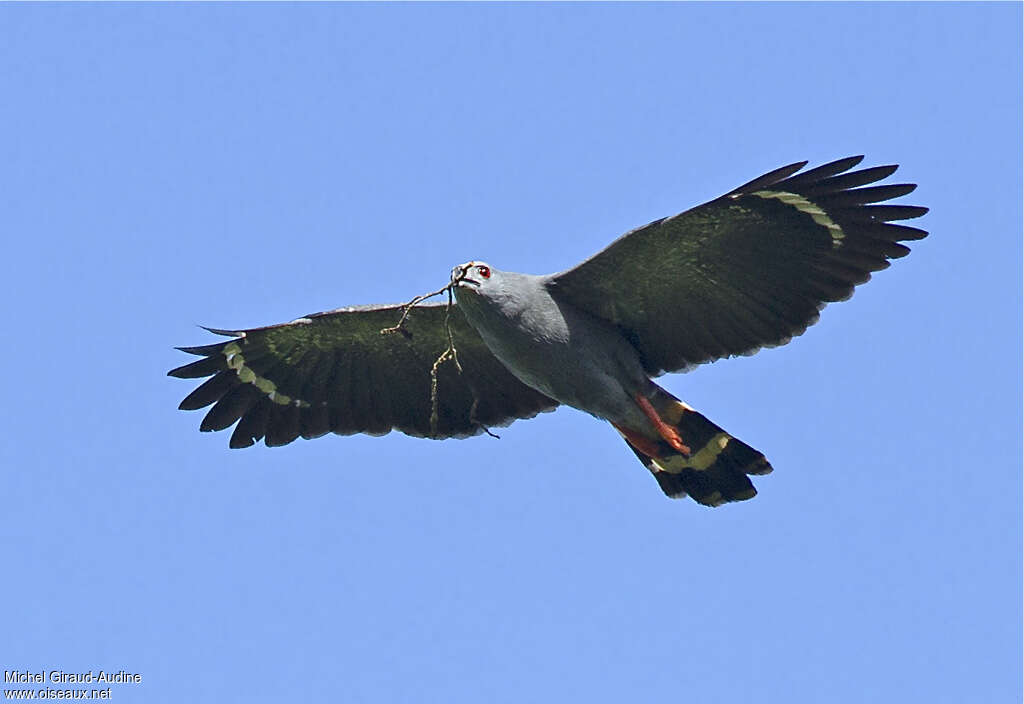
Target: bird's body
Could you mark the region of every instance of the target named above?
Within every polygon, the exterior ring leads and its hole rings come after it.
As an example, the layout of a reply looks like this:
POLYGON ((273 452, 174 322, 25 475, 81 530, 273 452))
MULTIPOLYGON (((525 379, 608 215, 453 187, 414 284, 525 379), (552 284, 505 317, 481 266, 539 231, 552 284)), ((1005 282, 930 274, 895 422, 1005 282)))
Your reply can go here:
MULTIPOLYGON (((490 279, 476 286, 462 282, 453 289, 460 309, 491 351, 519 380, 564 405, 568 405, 609 421, 630 422, 639 428, 645 418, 634 400, 635 395, 646 390, 648 380, 635 349, 612 324, 576 309, 572 304, 557 300, 547 286, 550 277, 504 272, 489 267, 490 279)), ((475 261, 459 268, 472 272, 475 261)))
POLYGON ((539 276, 500 271, 483 262, 472 261, 453 269, 452 280, 459 307, 493 355, 521 382, 560 403, 579 409, 612 424, 670 497, 692 495, 708 505, 751 497, 755 491, 745 475, 771 472, 771 467, 760 453, 729 435, 648 378, 635 346, 628 341, 617 326, 559 298, 555 275, 539 276))
POLYGON ((806 161, 777 169, 703 205, 633 230, 581 264, 558 274, 539 276, 500 271, 476 260, 454 268, 450 285, 458 305, 360 306, 309 315, 286 324, 236 331, 211 330, 234 340, 183 350, 203 358, 169 373, 182 378, 210 377, 183 400, 179 408, 190 410, 212 405, 199 429, 220 430, 236 424, 229 446, 246 448, 262 438, 269 447, 333 432, 383 434, 393 429, 429 438, 465 437, 567 404, 610 422, 669 497, 690 496, 705 506, 746 499, 757 494, 748 476, 771 472, 767 459, 656 384, 652 376, 785 343, 813 325, 825 303, 847 299, 857 286, 910 250, 900 242, 924 238, 927 232, 893 222, 923 216, 927 208, 885 202, 914 191, 914 184, 871 185, 894 173, 896 165, 850 171, 863 157, 849 157, 802 172, 806 161))

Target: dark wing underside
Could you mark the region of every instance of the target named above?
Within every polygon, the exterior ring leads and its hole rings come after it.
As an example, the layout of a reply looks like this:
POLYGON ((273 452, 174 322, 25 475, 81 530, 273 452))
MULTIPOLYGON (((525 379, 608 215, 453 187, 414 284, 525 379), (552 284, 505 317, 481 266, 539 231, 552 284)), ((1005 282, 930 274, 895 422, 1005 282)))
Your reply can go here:
POLYGON ((806 161, 777 169, 711 202, 633 230, 575 268, 553 276, 548 284, 554 295, 618 325, 637 348, 647 371, 653 375, 729 356, 751 353, 762 347, 784 344, 816 321, 824 304, 849 298, 855 286, 868 280, 871 272, 887 268, 890 259, 905 256, 910 250, 898 242, 924 238, 927 232, 891 222, 922 216, 928 209, 911 205, 874 205, 912 192, 914 183, 862 187, 890 176, 898 167, 889 165, 849 172, 863 157, 846 158, 800 173, 806 161))
POLYGON ((450 360, 438 366, 436 428, 432 429, 431 367, 448 346, 444 304, 421 304, 412 310, 401 331, 382 334, 381 330, 396 325, 403 311, 398 305, 352 307, 310 315, 290 323, 240 331, 215 331, 235 339, 200 347, 178 348, 204 358, 173 370, 168 375, 183 378, 211 377, 181 402, 180 409, 191 410, 213 405, 199 426, 202 431, 222 430, 238 422, 229 443, 234 448, 250 446, 263 437, 267 446, 285 445, 298 437, 313 438, 330 432, 384 434, 393 429, 418 437, 465 437, 555 408, 558 403, 518 381, 492 354, 455 306, 450 313, 450 326, 462 371, 461 375, 450 360))

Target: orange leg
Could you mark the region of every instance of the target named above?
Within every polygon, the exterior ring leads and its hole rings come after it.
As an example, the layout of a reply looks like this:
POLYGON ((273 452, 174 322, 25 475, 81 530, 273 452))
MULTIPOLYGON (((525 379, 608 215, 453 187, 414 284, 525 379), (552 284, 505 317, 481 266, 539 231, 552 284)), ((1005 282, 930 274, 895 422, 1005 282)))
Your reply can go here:
POLYGON ((641 409, 652 423, 659 434, 673 448, 685 456, 689 456, 691 452, 690 448, 682 442, 677 430, 663 421, 648 399, 642 394, 637 394, 634 398, 641 409))
POLYGON ((611 423, 629 442, 634 448, 651 458, 656 458, 664 454, 664 450, 660 448, 658 443, 643 435, 618 424, 611 423))

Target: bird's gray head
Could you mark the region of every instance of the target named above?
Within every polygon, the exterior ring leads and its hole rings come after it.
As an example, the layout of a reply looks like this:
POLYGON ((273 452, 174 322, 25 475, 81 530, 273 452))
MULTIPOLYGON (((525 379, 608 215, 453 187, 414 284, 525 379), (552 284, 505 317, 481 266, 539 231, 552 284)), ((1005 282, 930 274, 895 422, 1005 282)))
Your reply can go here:
POLYGON ((479 261, 472 261, 456 266, 451 271, 451 281, 456 290, 460 288, 467 289, 476 293, 486 292, 498 283, 499 272, 493 269, 486 263, 479 261))

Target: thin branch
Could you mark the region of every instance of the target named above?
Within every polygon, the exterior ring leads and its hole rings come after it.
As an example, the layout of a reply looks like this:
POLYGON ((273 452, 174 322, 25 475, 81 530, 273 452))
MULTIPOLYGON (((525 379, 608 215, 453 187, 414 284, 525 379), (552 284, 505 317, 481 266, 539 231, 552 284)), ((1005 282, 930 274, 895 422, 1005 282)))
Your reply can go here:
POLYGON ((448 301, 445 314, 444 325, 448 341, 448 346, 438 357, 433 364, 430 372, 431 384, 431 413, 430 422, 432 435, 436 435, 439 418, 438 379, 438 371, 441 365, 448 359, 452 359, 460 376, 463 370, 458 358, 450 325, 450 315, 453 303, 452 287, 448 286, 448 301))
MULTIPOLYGON (((422 301, 437 295, 447 292, 448 296, 444 321, 444 326, 448 344, 446 348, 433 363, 430 371, 431 389, 431 410, 430 423, 431 435, 437 436, 439 419, 438 375, 441 365, 449 359, 453 361, 459 374, 463 375, 463 369, 459 359, 451 327, 451 312, 454 306, 453 283, 433 292, 417 296, 401 307, 403 312, 397 324, 380 330, 381 335, 399 332, 408 335, 404 329, 405 322, 413 308, 422 301)), ((475 414, 480 400, 472 385, 468 385, 473 397, 469 415, 470 422, 480 428, 488 435, 495 438, 500 437, 476 419, 475 414)))
POLYGON ((476 414, 479 402, 479 398, 476 394, 474 389, 470 386, 474 399, 470 409, 469 418, 471 423, 483 430, 486 434, 496 439, 500 439, 500 436, 493 432, 486 426, 478 421, 476 414))
POLYGON ((425 300, 443 293, 447 291, 449 295, 449 309, 451 306, 452 284, 450 283, 444 287, 431 293, 420 295, 415 297, 407 303, 401 306, 403 313, 398 323, 394 326, 386 328, 380 330, 380 334, 388 334, 403 331, 403 326, 409 314, 414 306, 425 300))
POLYGON ((439 419, 438 378, 438 370, 441 364, 451 356, 451 348, 447 348, 433 363, 430 373, 431 383, 431 412, 430 421, 431 435, 436 436, 438 432, 437 428, 439 419))
POLYGON ((453 291, 450 285, 448 291, 448 300, 445 313, 444 325, 448 340, 448 349, 451 351, 453 360, 459 373, 462 374, 462 368, 457 356, 457 351, 454 342, 450 324, 450 318, 452 309, 454 305, 453 291))

